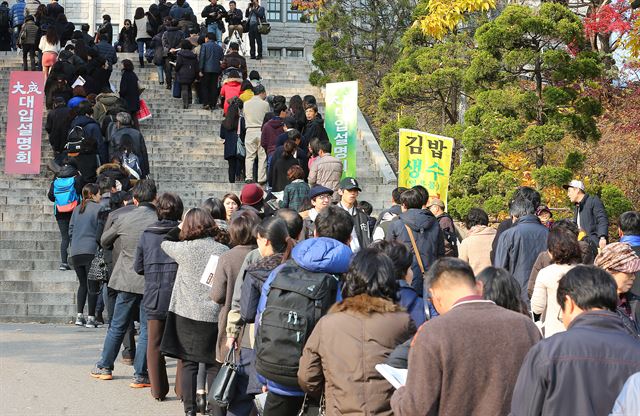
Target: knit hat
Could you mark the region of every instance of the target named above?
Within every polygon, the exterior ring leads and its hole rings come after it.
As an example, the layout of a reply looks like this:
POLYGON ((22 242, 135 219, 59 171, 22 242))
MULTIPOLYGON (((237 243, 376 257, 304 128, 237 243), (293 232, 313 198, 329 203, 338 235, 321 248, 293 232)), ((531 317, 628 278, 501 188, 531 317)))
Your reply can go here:
POLYGON ((240 196, 240 200, 243 205, 255 205, 259 203, 263 199, 264 193, 263 189, 259 185, 255 183, 249 183, 244 186, 241 191, 240 196))
POLYGON ((598 254, 593 264, 605 270, 626 273, 634 273, 640 271, 640 259, 630 245, 626 243, 617 242, 608 245, 598 254))

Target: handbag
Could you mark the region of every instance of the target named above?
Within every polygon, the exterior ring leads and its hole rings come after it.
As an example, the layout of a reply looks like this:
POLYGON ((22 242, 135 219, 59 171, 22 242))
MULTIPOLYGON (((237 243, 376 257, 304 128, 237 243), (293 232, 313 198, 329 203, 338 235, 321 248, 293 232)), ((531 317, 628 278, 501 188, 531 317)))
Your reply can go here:
POLYGON ((87 279, 92 281, 101 282, 108 282, 108 268, 106 262, 104 258, 104 252, 102 248, 98 248, 94 257, 92 261, 87 275, 87 279))
POLYGON ((238 367, 236 363, 235 352, 232 347, 227 355, 227 356, 211 386, 208 398, 210 402, 214 402, 221 407, 227 407, 233 398, 237 381, 237 375, 238 367))
POLYGON ((246 150, 245 146, 242 141, 240 136, 241 126, 241 119, 239 119, 238 122, 237 132, 236 151, 236 155, 244 158, 246 155, 246 150))
POLYGON ((300 410, 298 413, 298 416, 326 416, 326 406, 324 392, 321 396, 319 403, 317 402, 307 394, 305 394, 304 400, 300 410))
POLYGON ((148 119, 152 117, 152 114, 145 100, 140 98, 139 103, 140 110, 136 113, 136 117, 138 121, 142 121, 148 119))
POLYGON ((266 21, 266 19, 262 20, 260 20, 258 24, 258 32, 263 35, 265 35, 269 34, 271 30, 271 26, 269 22, 266 21))

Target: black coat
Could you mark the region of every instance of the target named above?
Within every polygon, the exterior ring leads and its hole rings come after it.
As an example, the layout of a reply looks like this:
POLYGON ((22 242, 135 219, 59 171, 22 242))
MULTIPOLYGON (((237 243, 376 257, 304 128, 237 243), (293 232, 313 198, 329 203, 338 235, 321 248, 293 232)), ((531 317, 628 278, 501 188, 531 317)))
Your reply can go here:
POLYGON ((64 23, 55 22, 55 28, 56 32, 60 40, 60 47, 64 47, 67 42, 71 40, 73 33, 75 30, 75 26, 70 22, 64 23))
POLYGON ((181 50, 177 53, 176 68, 176 79, 179 84, 190 84, 194 82, 198 74, 198 63, 197 56, 190 50, 181 50))
POLYGON ((301 147, 306 147, 312 138, 317 138, 323 141, 328 141, 329 139, 326 131, 324 127, 324 121, 320 115, 318 115, 312 120, 308 121, 305 127, 302 132, 302 138, 301 147))
POLYGON ((398 215, 399 220, 392 222, 390 228, 389 232, 384 238, 389 241, 397 241, 401 242, 414 254, 412 263, 413 279, 411 285, 420 296, 423 292, 423 275, 413 249, 410 237, 405 225, 406 224, 412 231, 425 271, 439 258, 444 256, 445 252, 444 243, 444 235, 435 216, 430 211, 419 209, 410 209, 398 215))
MULTIPOLYGON (((233 131, 227 130, 221 122, 220 131, 220 136, 224 141, 224 157, 226 161, 237 156, 237 142, 238 138, 237 129, 233 129, 233 131)), ((244 118, 240 118, 240 138, 243 144, 244 140, 246 131, 245 125, 244 118)))
POLYGON ((108 23, 104 23, 100 26, 98 31, 100 36, 100 39, 105 39, 106 37, 106 41, 110 44, 114 43, 113 42, 113 28, 111 22, 106 22, 108 23))
POLYGON ((280 156, 277 161, 272 160, 272 165, 271 174, 269 178, 269 182, 272 187, 272 192, 278 192, 283 191, 285 187, 290 183, 287 176, 287 172, 289 168, 295 165, 300 165, 300 161, 292 156, 286 157, 280 156))
MULTIPOLYGON (((298 147, 296 150, 296 157, 300 165, 303 169, 305 177, 304 176, 305 181, 309 174, 308 159, 306 148, 298 147)), ((278 161, 281 157, 284 149, 284 145, 278 145, 273 153, 272 158, 271 170, 273 170, 276 161, 278 161)), ((267 175, 273 175, 272 171, 269 171, 267 175)))
POLYGON ((140 95, 138 83, 138 78, 136 74, 132 71, 128 71, 124 70, 122 74, 120 85, 120 92, 119 90, 120 97, 124 99, 130 112, 137 112, 140 108, 139 102, 140 100, 140 95))
POLYGON ((55 152, 62 152, 67 142, 67 138, 71 123, 71 116, 70 118, 71 109, 66 106, 62 106, 53 110, 48 113, 45 128, 49 136, 49 142, 55 152))
POLYGON ((597 196, 586 194, 580 203, 576 205, 574 212, 574 221, 577 221, 579 212, 579 224, 580 228, 584 229, 590 239, 595 245, 597 247, 601 237, 608 238, 608 218, 604 207, 601 201, 597 196))
POLYGON ((178 225, 178 221, 166 220, 161 220, 148 227, 142 234, 137 248, 134 266, 136 273, 144 276, 144 292, 142 304, 147 314, 148 319, 164 320, 166 317, 178 268, 178 264, 161 249, 161 244, 167 233, 178 225))
POLYGON ((512 397, 510 414, 514 416, 529 415, 579 415, 583 416, 608 415, 613 407, 614 402, 629 376, 640 371, 640 343, 626 332, 619 317, 615 313, 607 311, 588 311, 577 316, 569 326, 568 330, 541 341, 532 347, 522 364, 512 397))

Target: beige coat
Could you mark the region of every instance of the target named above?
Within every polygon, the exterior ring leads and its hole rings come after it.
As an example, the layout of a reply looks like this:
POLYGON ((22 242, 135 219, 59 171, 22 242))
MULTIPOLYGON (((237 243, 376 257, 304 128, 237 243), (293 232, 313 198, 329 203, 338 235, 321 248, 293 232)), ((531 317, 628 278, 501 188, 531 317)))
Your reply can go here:
POLYGON ((319 394, 324 388, 326 403, 326 414, 330 416, 347 415, 392 415, 390 400, 394 390, 391 384, 375 369, 375 365, 384 362, 391 351, 398 345, 409 339, 416 330, 408 314, 392 302, 384 299, 371 297, 363 294, 346 299, 332 307, 327 315, 320 320, 306 343, 300 362, 298 377, 299 385, 307 392, 319 394))
POLYGON ((558 319, 560 311, 560 306, 557 301, 556 295, 559 281, 568 271, 572 269, 576 265, 556 264, 552 264, 540 270, 536 279, 532 297, 531 298, 531 308, 533 313, 542 315, 543 331, 544 337, 547 338, 559 332, 563 332, 566 330, 562 322, 558 319))
POLYGON ((326 156, 316 158, 310 168, 308 182, 311 187, 317 184, 324 186, 330 189, 334 190, 334 201, 337 195, 338 186, 341 179, 343 168, 342 162, 338 159, 330 155, 324 155, 326 156))
POLYGON ((490 254, 493 241, 496 235, 496 230, 487 226, 476 226, 471 228, 467 237, 463 239, 459 247, 459 258, 469 263, 476 275, 486 268, 492 265, 490 254))

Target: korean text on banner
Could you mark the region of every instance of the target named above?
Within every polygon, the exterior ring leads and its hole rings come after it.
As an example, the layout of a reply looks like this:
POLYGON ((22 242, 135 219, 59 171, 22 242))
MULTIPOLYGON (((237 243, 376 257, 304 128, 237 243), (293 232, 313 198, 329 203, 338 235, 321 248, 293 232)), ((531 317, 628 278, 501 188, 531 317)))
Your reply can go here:
POLYGON ((5 167, 5 174, 40 174, 42 123, 45 79, 41 72, 33 71, 12 71, 10 77, 8 95, 5 167))
POLYGON ((330 83, 326 84, 326 99, 325 128, 332 145, 332 154, 343 163, 343 173, 342 177, 356 177, 357 128, 358 98, 358 85, 357 81, 348 81, 350 82, 330 83))
POLYGON ((399 136, 399 161, 398 186, 410 188, 416 185, 422 185, 428 190, 430 197, 437 197, 447 204, 447 199, 454 139, 424 132, 406 129, 400 129, 399 136))

